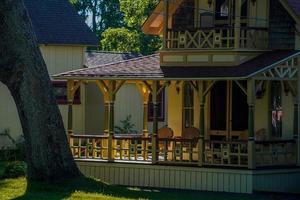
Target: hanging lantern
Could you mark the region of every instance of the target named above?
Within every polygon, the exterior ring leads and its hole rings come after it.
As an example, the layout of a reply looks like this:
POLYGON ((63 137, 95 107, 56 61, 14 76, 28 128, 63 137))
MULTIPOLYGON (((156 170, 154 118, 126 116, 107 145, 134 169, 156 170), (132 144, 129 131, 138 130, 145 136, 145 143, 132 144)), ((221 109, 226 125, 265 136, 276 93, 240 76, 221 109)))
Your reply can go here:
POLYGON ((210 8, 213 2, 211 1, 213 0, 207 0, 207 2, 209 6, 210 8))

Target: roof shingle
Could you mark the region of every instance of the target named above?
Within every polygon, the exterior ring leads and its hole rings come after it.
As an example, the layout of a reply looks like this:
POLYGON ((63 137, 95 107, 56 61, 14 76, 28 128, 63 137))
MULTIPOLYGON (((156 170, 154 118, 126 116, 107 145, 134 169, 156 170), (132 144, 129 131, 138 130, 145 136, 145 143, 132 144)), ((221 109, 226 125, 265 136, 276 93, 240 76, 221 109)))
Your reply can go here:
POLYGON ((287 2, 292 9, 298 16, 299 18, 300 16, 300 1, 298 0, 287 0, 287 2))
POLYGON ((61 79, 76 78, 80 79, 89 78, 102 79, 100 78, 113 79, 113 78, 120 79, 160 79, 168 78, 171 79, 193 78, 197 79, 206 78, 223 78, 227 77, 238 78, 245 78, 251 76, 256 73, 278 63, 284 61, 292 56, 299 55, 300 51, 290 50, 276 50, 264 53, 251 60, 237 66, 224 66, 226 67, 218 66, 209 66, 187 67, 176 67, 172 66, 164 67, 160 66, 159 54, 150 55, 128 60, 108 64, 96 67, 77 70, 63 73, 53 76, 61 79))
POLYGON ((85 57, 86 60, 85 67, 94 67, 111 63, 113 63, 130 59, 131 59, 143 56, 142 55, 137 53, 126 53, 108 52, 91 51, 87 51, 89 52, 86 52, 85 57))
POLYGON ((57 44, 78 45, 98 46, 98 41, 95 34, 91 31, 84 21, 77 13, 70 3, 66 0, 24 0, 24 3, 29 15, 33 25, 34 32, 38 40, 38 44, 57 44))

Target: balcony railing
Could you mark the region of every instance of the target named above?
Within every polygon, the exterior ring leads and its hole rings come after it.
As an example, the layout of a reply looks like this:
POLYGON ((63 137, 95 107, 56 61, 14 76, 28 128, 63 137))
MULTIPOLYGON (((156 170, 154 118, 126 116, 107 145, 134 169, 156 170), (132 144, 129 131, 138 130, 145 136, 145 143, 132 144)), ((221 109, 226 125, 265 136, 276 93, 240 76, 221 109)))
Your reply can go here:
MULTIPOLYGON (((109 140, 109 136, 87 135, 70 135, 69 140, 71 151, 75 159, 100 160, 108 161, 109 151, 112 151, 112 160, 122 162, 152 163, 153 145, 151 137, 145 137, 141 135, 115 135, 112 139, 112 149, 108 148, 109 140)), ((248 168, 248 141, 215 141, 207 140, 205 143, 205 149, 203 153, 205 166, 233 167, 248 168)), ((197 165, 200 153, 199 142, 198 138, 192 139, 177 137, 171 138, 158 138, 156 150, 157 162, 163 164, 197 165)), ((296 165, 296 144, 295 140, 278 140, 276 141, 256 141, 255 144, 256 149, 255 153, 256 167, 285 166, 289 166, 296 165)))
POLYGON ((236 42, 235 35, 235 31, 233 27, 216 27, 214 28, 206 28, 190 30, 176 30, 174 29, 168 30, 166 41, 167 45, 167 49, 179 50, 194 49, 232 49, 236 47, 246 49, 268 49, 268 30, 265 28, 240 28, 240 35, 237 46, 235 43, 236 42))

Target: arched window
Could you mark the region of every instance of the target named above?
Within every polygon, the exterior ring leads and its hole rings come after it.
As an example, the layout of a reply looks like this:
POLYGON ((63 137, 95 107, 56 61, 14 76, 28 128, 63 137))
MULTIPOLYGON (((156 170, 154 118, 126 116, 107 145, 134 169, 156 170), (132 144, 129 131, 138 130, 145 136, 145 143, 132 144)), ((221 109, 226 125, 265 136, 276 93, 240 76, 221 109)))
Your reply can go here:
POLYGON ((282 120, 283 116, 282 105, 282 86, 280 81, 272 81, 271 84, 271 122, 272 132, 271 132, 273 137, 281 137, 282 135, 282 120))
POLYGON ((187 82, 188 83, 184 83, 183 88, 183 127, 185 128, 194 127, 194 93, 193 89, 189 83, 187 82))

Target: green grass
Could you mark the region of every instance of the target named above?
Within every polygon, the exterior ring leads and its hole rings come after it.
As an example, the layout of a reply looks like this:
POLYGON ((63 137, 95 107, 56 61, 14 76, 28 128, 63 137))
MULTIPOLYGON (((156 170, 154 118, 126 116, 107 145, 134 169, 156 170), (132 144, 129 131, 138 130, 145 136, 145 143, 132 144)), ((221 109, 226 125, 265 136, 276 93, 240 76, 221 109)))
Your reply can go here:
MULTIPOLYGON (((149 188, 133 188, 114 186, 103 183, 101 181, 87 178, 80 178, 63 182, 59 182, 54 184, 36 183, 27 184, 26 178, 18 178, 16 179, 0 179, 0 200, 7 200, 11 199, 20 200, 59 200, 63 199, 74 200, 114 200, 135 199, 180 200, 193 200, 195 199, 208 200, 268 200, 289 199, 287 195, 283 196, 268 194, 247 195, 223 193, 201 192, 190 191, 170 190, 153 189, 149 188)), ((0 163, 0 170, 5 165, 0 163)), ((291 199, 295 199, 292 196, 291 199)))

